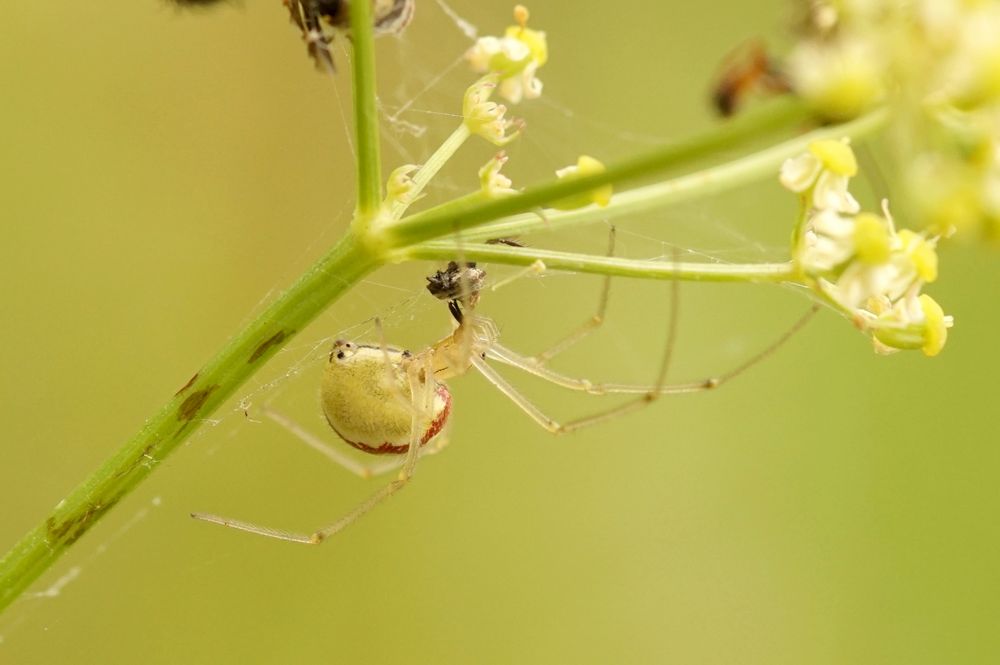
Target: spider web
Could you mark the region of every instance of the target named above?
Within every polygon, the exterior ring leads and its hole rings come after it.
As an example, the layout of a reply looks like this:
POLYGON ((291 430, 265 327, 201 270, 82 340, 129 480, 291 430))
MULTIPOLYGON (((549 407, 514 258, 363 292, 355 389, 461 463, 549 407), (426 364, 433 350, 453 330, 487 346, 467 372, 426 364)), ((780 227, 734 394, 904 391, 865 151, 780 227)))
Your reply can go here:
MULTIPOLYGON (((288 344, 192 437, 201 456, 225 455, 231 449, 243 450, 248 432, 265 430, 271 438, 291 438, 290 434, 261 418, 260 407, 267 405, 288 415, 319 435, 329 434, 318 408, 316 391, 331 344, 338 338, 378 343, 377 318, 390 345, 419 349, 448 333, 451 325, 443 306, 425 292, 423 277, 435 268, 421 264, 384 271, 367 280, 288 344)), ((475 78, 461 57, 477 33, 498 33, 510 18, 495 7, 489 10, 473 2, 423 3, 418 19, 403 35, 382 40, 394 42, 391 52, 380 46, 380 105, 386 174, 397 165, 422 162, 459 123, 462 93, 475 78)), ((518 187, 550 178, 555 170, 574 162, 579 154, 593 154, 607 162, 649 149, 677 136, 625 129, 561 100, 558 82, 541 72, 547 86, 542 98, 511 108, 510 114, 526 118, 528 131, 506 150, 511 158, 506 170, 518 187)), ((721 207, 705 201, 619 222, 615 254, 630 258, 699 260, 721 263, 773 259, 784 251, 781 237, 761 241, 721 207)), ((523 317, 509 316, 533 302, 544 311, 564 310, 569 329, 592 313, 602 281, 598 277, 550 273, 524 278, 485 298, 487 313, 502 322, 505 343, 531 354, 558 340, 560 333, 541 332, 523 317)), ((612 289, 612 313, 633 310, 631 322, 609 326, 566 355, 570 366, 597 343, 615 372, 611 380, 648 382, 650 359, 660 353, 661 345, 636 346, 632 333, 637 316, 666 317, 670 286, 660 283, 616 282, 612 289)), ((497 151, 494 147, 474 138, 428 188, 424 207, 473 191, 478 185, 476 170, 497 151)), ((604 254, 609 226, 597 224, 567 233, 539 233, 523 240, 531 246, 604 254)), ((147 518, 149 507, 143 507, 113 536, 104 540, 89 557, 28 601, 57 598, 65 592, 93 560, 124 533, 147 518)), ((706 345, 733 359, 756 347, 761 338, 739 332, 713 340, 710 328, 696 328, 706 345)), ((332 243, 337 230, 349 221, 352 204, 347 202, 331 215, 338 223, 319 234, 303 250, 303 258, 332 243)), ((342 81, 337 81, 331 115, 338 115, 337 126, 325 129, 351 136, 342 81)), ((687 326, 693 298, 686 285, 682 291, 682 326, 687 326)), ((280 279, 246 320, 261 312, 287 281, 280 279)), ((490 283, 505 281, 517 270, 493 265, 490 283)), ((727 365, 712 368, 683 368, 688 375, 708 374, 727 365)), ((740 319, 743 310, 735 307, 730 318, 740 319)), ((311 453, 300 445, 298 454, 308 457, 311 453)), ((337 56, 345 63, 349 54, 342 50, 337 56)))
MULTIPOLYGON (((424 291, 424 276, 437 267, 412 265, 381 272, 361 285, 294 340, 241 393, 228 410, 220 411, 199 436, 205 436, 225 423, 223 438, 213 434, 205 454, 214 454, 228 440, 237 439, 246 426, 273 428, 258 414, 261 405, 281 411, 320 435, 329 433, 317 407, 316 390, 330 346, 338 338, 378 344, 377 318, 390 346, 419 350, 450 332, 450 320, 440 304, 424 291)), ((380 52, 380 106, 385 172, 405 163, 421 163, 461 121, 460 108, 463 91, 475 79, 462 58, 476 34, 500 31, 482 29, 461 12, 487 13, 481 7, 438 1, 422 4, 419 19, 404 34, 379 41, 392 47, 380 52)), ((526 119, 528 130, 506 149, 511 158, 506 170, 517 187, 551 178, 555 170, 575 161, 578 154, 595 154, 610 162, 664 143, 676 136, 624 129, 610 121, 578 110, 559 99, 558 81, 549 79, 543 96, 511 108, 509 113, 526 119)), ((618 222, 615 255, 633 258, 724 263, 777 258, 785 252, 784 237, 762 242, 713 202, 699 202, 618 222)), ((599 277, 550 273, 515 280, 514 284, 484 298, 505 314, 526 301, 568 304, 567 330, 591 315, 602 283, 599 277)), ((472 191, 478 186, 476 171, 497 149, 474 136, 427 188, 427 197, 414 206, 415 211, 472 191)), ((659 355, 662 346, 636 347, 627 323, 594 336, 615 360, 613 369, 626 375, 607 379, 648 383, 650 359, 659 355)), ((607 247, 608 224, 596 224, 569 232, 538 233, 522 240, 533 246, 603 255, 607 247)), ((612 286, 612 310, 636 310, 635 303, 657 303, 652 315, 664 320, 671 288, 663 283, 642 284, 626 281, 612 286)), ((760 338, 742 333, 734 323, 699 328, 687 319, 693 310, 684 305, 685 325, 694 325, 698 336, 735 360, 753 349, 760 338), (713 338, 719 328, 730 332, 713 338)), ((504 339, 531 353, 542 349, 562 335, 503 318, 504 339)), ((490 283, 506 282, 519 270, 501 266, 490 266, 490 283)), ((510 17, 489 11, 490 26, 505 26, 510 17)), ((729 367, 699 368, 696 363, 687 373, 698 376, 729 367)), ((730 306, 730 319, 740 320, 749 306, 730 306)), ((327 247, 334 236, 326 232, 312 246, 327 247)), ((695 288, 684 286, 681 302, 690 302, 695 288)), ((350 206, 345 205, 338 215, 343 225, 349 220, 350 206)), ((341 48, 337 58, 344 63, 350 54, 341 48)), ((351 135, 342 113, 342 131, 351 135)), ((342 112, 347 101, 337 98, 342 112)))
MULTIPOLYGON (((316 391, 330 346, 338 338, 378 344, 378 318, 389 346, 419 350, 450 332, 450 320, 440 303, 424 292, 424 277, 437 266, 409 265, 384 271, 365 281, 294 340, 195 436, 210 439, 203 448, 209 456, 241 437, 247 427, 275 427, 259 414, 262 406, 279 410, 320 435, 329 433, 317 407, 316 391)), ((379 98, 385 172, 407 163, 420 164, 460 123, 461 96, 474 78, 462 56, 478 34, 498 33, 511 21, 504 8, 437 0, 421 5, 417 20, 403 34, 379 40, 379 98)), ((552 178, 555 170, 574 162, 579 154, 594 154, 609 163, 665 143, 677 135, 622 128, 607 118, 591 115, 560 99, 559 81, 544 67, 540 73, 547 86, 541 98, 511 107, 507 114, 525 119, 528 130, 505 150, 511 158, 505 170, 517 187, 552 178)), ((632 258, 720 263, 773 260, 786 252, 783 231, 771 240, 759 240, 756 230, 744 230, 743 220, 731 218, 730 206, 702 201, 617 222, 615 255, 632 258)), ((543 349, 592 313, 601 287, 600 277, 550 273, 520 278, 494 294, 486 287, 485 312, 500 320, 505 341, 530 354, 543 349), (550 333, 506 316, 527 300, 551 309, 556 302, 567 306, 566 330, 550 333)), ((477 169, 498 150, 474 136, 427 188, 425 197, 412 208, 429 207, 478 188, 477 169)), ((611 324, 593 338, 616 359, 613 368, 626 374, 607 379, 647 383, 651 358, 660 354, 661 345, 637 347, 627 322, 617 329, 611 324)), ((541 232, 521 240, 531 246, 603 255, 609 232, 606 222, 564 232, 541 232)), ((667 284, 624 281, 613 285, 611 311, 643 311, 645 303, 656 303, 652 316, 665 319, 671 288, 667 284)), ((735 323, 705 327, 692 320, 693 308, 682 306, 683 326, 692 326, 707 345, 721 346, 734 360, 753 349, 759 338, 741 332, 735 323), (726 335, 715 335, 719 328, 731 331, 726 335)), ((351 137, 344 67, 333 84, 339 128, 326 128, 351 137)), ((520 270, 503 266, 489 266, 490 284, 506 283, 520 270)), ((304 256, 331 244, 337 232, 326 230, 305 249, 304 256)), ((352 205, 346 202, 336 214, 339 229, 348 223, 352 205)), ((706 297, 687 284, 681 290, 683 303, 706 297)), ((350 54, 337 39, 337 61, 347 64, 350 54)), ((697 376, 728 367, 700 368, 695 364, 688 373, 697 376)), ((729 306, 731 320, 743 318, 747 307, 729 306)), ((247 320, 258 313, 280 289, 277 285, 247 320)), ((566 353, 569 365, 578 352, 566 353)))

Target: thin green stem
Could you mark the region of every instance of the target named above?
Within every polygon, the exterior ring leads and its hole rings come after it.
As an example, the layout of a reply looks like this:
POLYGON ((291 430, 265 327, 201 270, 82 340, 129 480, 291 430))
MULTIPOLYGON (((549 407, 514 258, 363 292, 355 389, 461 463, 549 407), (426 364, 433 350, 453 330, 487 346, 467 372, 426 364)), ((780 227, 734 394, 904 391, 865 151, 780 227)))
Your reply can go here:
POLYGON ((377 260, 349 234, 241 332, 234 337, 199 371, 128 441, 95 472, 55 507, 43 522, 26 534, 0 561, 0 611, 9 604, 109 510, 141 482, 224 401, 277 350, 341 295, 377 266, 377 260))
MULTIPOLYGON (((386 246, 398 248, 392 260, 464 257, 522 265, 541 260, 551 269, 659 279, 689 279, 723 281, 785 281, 791 277, 792 264, 712 265, 640 261, 492 245, 431 243, 407 249, 409 245, 509 215, 518 214, 602 185, 646 177, 733 149, 808 118, 804 108, 790 100, 703 135, 619 165, 604 174, 544 185, 505 199, 485 201, 479 196, 467 197, 376 230, 370 226, 381 205, 378 117, 376 108, 370 3, 352 3, 355 105, 358 146, 358 210, 350 232, 286 292, 226 344, 213 359, 191 378, 136 434, 66 498, 56 506, 41 524, 27 534, 0 561, 0 611, 133 489, 191 433, 280 347, 363 277, 387 261, 386 246)), ((657 193, 654 188, 633 204, 632 212, 663 204, 676 194, 657 193)), ((687 188, 703 195, 710 189, 687 188)), ((439 165, 426 172, 429 180, 439 165)), ((848 133, 843 126, 830 132, 848 133)), ((452 135, 458 146, 465 140, 452 135)), ((726 182, 736 182, 734 174, 726 182)))
POLYGON ((412 203, 419 198, 426 186, 472 134, 464 122, 463 122, 416 172, 412 178, 413 186, 405 200, 394 204, 392 214, 393 219, 398 220, 412 203))
POLYGON ((529 188, 519 195, 489 200, 479 193, 464 197, 406 218, 386 229, 387 241, 394 246, 405 246, 478 225, 506 216, 530 211, 544 205, 610 184, 618 185, 643 178, 649 178, 674 168, 730 151, 744 143, 760 140, 764 135, 782 129, 786 130, 809 119, 809 113, 802 103, 789 97, 777 100, 739 118, 696 136, 663 147, 612 166, 604 172, 577 178, 551 181, 545 184, 529 188))
POLYGON ((787 159, 804 151, 811 142, 822 139, 848 136, 857 139, 867 136, 885 123, 888 115, 882 110, 846 124, 818 129, 783 143, 719 165, 658 183, 637 188, 616 194, 607 207, 590 206, 571 211, 547 210, 511 216, 478 226, 462 233, 462 240, 481 240, 516 236, 538 230, 550 230, 589 223, 610 221, 627 216, 633 216, 683 202, 713 195, 756 181, 777 176, 780 165, 787 159))
POLYGON ((794 256, 799 256, 802 242, 802 238, 809 218, 809 212, 811 208, 812 188, 807 192, 800 194, 798 211, 791 235, 791 251, 794 256))
POLYGON ((368 2, 352 3, 350 12, 353 52, 352 68, 355 127, 358 150, 357 159, 357 222, 365 226, 378 210, 382 199, 382 183, 380 153, 379 118, 377 108, 377 101, 372 10, 368 2))
POLYGON ((460 257, 469 260, 525 266, 541 261, 547 270, 567 271, 646 279, 724 282, 781 282, 794 280, 796 269, 792 263, 726 264, 676 262, 660 260, 638 260, 490 244, 469 244, 450 241, 431 241, 397 252, 394 260, 454 260, 460 257))

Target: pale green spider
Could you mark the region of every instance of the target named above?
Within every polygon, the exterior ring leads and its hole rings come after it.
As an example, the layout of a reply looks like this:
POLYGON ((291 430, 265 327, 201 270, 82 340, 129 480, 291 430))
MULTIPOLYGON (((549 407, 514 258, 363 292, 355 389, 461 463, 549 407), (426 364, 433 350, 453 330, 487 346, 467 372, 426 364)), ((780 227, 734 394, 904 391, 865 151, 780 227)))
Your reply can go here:
POLYGON ((807 323, 818 308, 814 307, 774 342, 733 370, 701 381, 671 385, 665 383, 676 336, 678 287, 674 284, 667 340, 656 378, 652 384, 596 383, 555 372, 546 366, 547 361, 595 330, 603 322, 610 288, 610 277, 605 279, 597 312, 576 330, 546 352, 528 358, 499 344, 497 324, 473 311, 485 273, 469 264, 450 263, 449 270, 435 274, 462 286, 454 291, 437 291, 443 299, 450 298, 448 305, 455 321, 452 333, 416 353, 385 346, 336 341, 330 353, 320 391, 321 406, 329 426, 345 441, 359 450, 374 454, 405 455, 401 464, 397 461, 367 466, 336 450, 285 417, 269 411, 267 415, 307 443, 357 475, 365 478, 399 468, 395 479, 337 521, 310 534, 293 533, 203 513, 192 513, 193 518, 268 537, 307 544, 320 544, 402 489, 411 479, 419 457, 444 447, 442 432, 451 412, 452 398, 445 381, 475 369, 539 425, 553 434, 564 434, 638 410, 666 394, 689 393, 716 388, 771 354, 807 323), (635 394, 634 400, 562 424, 548 416, 486 362, 490 358, 563 387, 596 395, 635 394))

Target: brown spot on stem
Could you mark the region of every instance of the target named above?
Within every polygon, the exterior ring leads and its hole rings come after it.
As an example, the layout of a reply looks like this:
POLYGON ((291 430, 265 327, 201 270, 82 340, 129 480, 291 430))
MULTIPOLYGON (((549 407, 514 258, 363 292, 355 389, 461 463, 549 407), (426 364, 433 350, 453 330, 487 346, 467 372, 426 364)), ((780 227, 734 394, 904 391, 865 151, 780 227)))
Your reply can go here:
POLYGON ((199 376, 199 373, 195 373, 184 386, 179 389, 175 394, 175 396, 178 396, 184 392, 192 386, 195 382, 199 376))
POLYGON ((46 528, 50 538, 55 543, 59 543, 66 547, 70 546, 88 530, 109 510, 116 504, 120 497, 114 497, 107 500, 90 503, 82 514, 74 515, 61 522, 57 522, 52 516, 46 521, 46 528))
POLYGON ((279 345, 290 333, 286 333, 285 331, 279 331, 271 337, 259 345, 250 356, 247 363, 251 363, 255 362, 263 356, 271 347, 279 345))
POLYGON ((181 421, 191 421, 204 404, 208 397, 218 386, 213 385, 192 393, 186 398, 179 408, 177 418, 181 421))

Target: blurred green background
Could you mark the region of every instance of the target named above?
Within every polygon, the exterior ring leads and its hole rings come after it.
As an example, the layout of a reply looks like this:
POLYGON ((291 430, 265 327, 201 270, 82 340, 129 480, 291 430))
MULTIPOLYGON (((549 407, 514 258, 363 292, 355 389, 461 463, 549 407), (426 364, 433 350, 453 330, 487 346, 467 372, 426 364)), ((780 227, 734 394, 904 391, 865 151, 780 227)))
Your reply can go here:
MULTIPOLYGON (((995 373, 997 254, 988 248, 951 246, 942 251, 942 279, 930 291, 958 321, 947 350, 933 361, 910 353, 881 359, 847 323, 826 312, 770 360, 717 393, 667 399, 636 415, 558 440, 541 431, 477 376, 456 380, 451 448, 422 464, 414 486, 324 547, 313 550, 195 523, 186 516, 195 509, 306 531, 340 516, 376 486, 353 478, 270 425, 253 422, 253 406, 268 400, 322 433, 315 397, 319 364, 308 361, 331 335, 371 336, 371 316, 383 315, 392 341, 418 348, 448 331, 446 314, 420 287, 430 264, 383 269, 337 304, 83 540, 0 618, 0 663, 352 662, 479 663, 994 663, 1000 655, 1000 551, 995 373)), ((241 324, 335 241, 352 208, 351 150, 339 104, 350 107, 346 73, 335 88, 313 70, 279 0, 252 0, 211 12, 181 12, 157 0, 124 3, 7 3, 0 43, 0 155, 4 308, 0 355, 4 440, 0 450, 0 544, 5 550, 142 424, 241 324)), ((528 118, 528 135, 509 149, 516 185, 538 180, 584 151, 609 161, 711 124, 705 94, 724 54, 750 36, 782 41, 789 19, 783 2, 656 3, 536 0, 531 25, 548 31, 552 58, 542 72, 546 96, 515 111, 528 118)), ((380 91, 386 113, 427 128, 420 138, 386 128, 386 167, 421 159, 451 130, 469 74, 456 61, 469 42, 432 0, 420 0, 417 18, 404 37, 379 41, 380 91)), ((729 261, 780 257, 795 200, 769 183, 620 225, 620 255, 670 257, 672 244, 729 261)), ((676 381, 732 368, 780 332, 806 308, 800 295, 772 287, 683 285, 676 381)), ((606 330, 559 361, 560 369, 594 378, 645 381, 663 346, 668 285, 618 281, 606 330)), ((600 281, 580 275, 523 280, 483 300, 482 310, 500 323, 508 345, 533 353, 591 313, 600 281)), ((430 200, 470 189, 492 148, 476 142, 448 170, 430 200)), ((586 413, 596 400, 518 379, 521 386, 558 418, 586 413)), ((453 8, 487 34, 509 24, 509 3, 453 0, 453 8)), ((603 252, 606 230, 526 238, 532 245, 603 252)))

